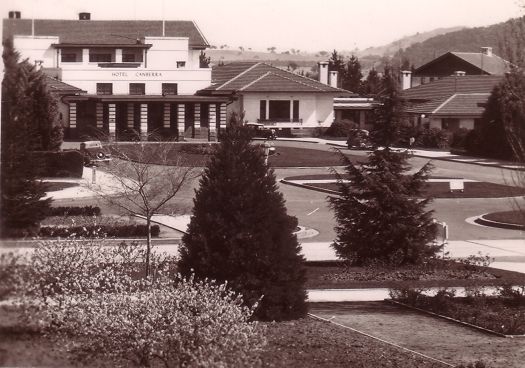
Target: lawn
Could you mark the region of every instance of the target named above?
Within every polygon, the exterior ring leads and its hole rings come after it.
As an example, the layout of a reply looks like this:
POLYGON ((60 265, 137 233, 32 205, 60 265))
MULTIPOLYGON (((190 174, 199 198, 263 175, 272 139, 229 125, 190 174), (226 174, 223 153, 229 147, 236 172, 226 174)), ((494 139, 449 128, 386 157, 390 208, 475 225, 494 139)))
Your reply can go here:
MULTIPOLYGON (((427 182, 423 194, 425 197, 440 198, 500 198, 517 196, 521 196, 525 195, 525 188, 485 182, 464 182, 464 191, 449 191, 449 182, 427 182)), ((319 190, 317 189, 339 192, 339 187, 335 181, 330 183, 305 183, 301 185, 308 189, 319 190)), ((297 181, 304 180, 336 180, 336 176, 331 174, 325 174, 323 175, 308 175, 288 177, 284 179, 297 181)), ((430 177, 434 179, 446 179, 441 177, 430 177)), ((348 178, 344 174, 342 178, 348 178)))
POLYGON ((518 211, 507 211, 490 213, 483 216, 485 219, 498 222, 525 226, 525 213, 522 211, 516 210, 518 211))
MULTIPOLYGON (((285 147, 278 146, 276 155, 270 156, 269 161, 270 166, 275 167, 314 167, 337 166, 341 165, 341 161, 339 155, 333 151, 326 151, 293 147, 285 147)), ((198 167, 205 166, 217 144, 195 143, 164 143, 170 150, 168 159, 166 163, 153 157, 148 157, 149 162, 156 164, 179 164, 183 166, 193 166, 198 167)), ((119 157, 119 152, 125 154, 133 159, 134 155, 134 147, 137 144, 120 144, 116 146, 108 146, 114 156, 119 157)), ((156 143, 147 143, 145 147, 154 153, 156 143)), ((365 158, 358 156, 349 154, 348 156, 354 161, 361 161, 365 158)), ((255 140, 254 144, 261 144, 255 140)))
MULTIPOLYGON (((299 367, 303 368, 326 367, 404 367, 411 368, 442 367, 432 362, 340 327, 308 317, 300 320, 276 323, 266 323, 268 344, 262 352, 263 367, 299 367)), ((67 360, 67 352, 63 345, 33 330, 24 329, 17 325, 17 316, 15 311, 5 309, 0 312, 0 366, 14 366, 80 367, 91 366, 108 367, 112 366, 101 360, 82 362, 67 360)))

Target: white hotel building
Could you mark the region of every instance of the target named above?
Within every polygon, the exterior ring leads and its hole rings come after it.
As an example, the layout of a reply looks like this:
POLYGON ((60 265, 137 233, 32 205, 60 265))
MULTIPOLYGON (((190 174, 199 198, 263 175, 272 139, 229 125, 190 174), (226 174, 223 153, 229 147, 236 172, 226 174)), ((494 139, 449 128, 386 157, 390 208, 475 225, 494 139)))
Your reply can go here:
POLYGON ((23 57, 39 66, 49 77, 51 88, 59 92, 62 123, 65 127, 65 138, 73 140, 103 134, 119 140, 143 138, 152 133, 165 137, 187 137, 213 139, 220 128, 226 126, 226 108, 229 98, 220 96, 197 96, 196 92, 211 85, 211 68, 201 67, 199 60, 200 52, 209 46, 207 41, 193 21, 139 21, 91 20, 90 13, 80 13, 78 20, 21 19, 19 12, 11 11, 8 19, 3 19, 3 37, 13 37, 14 47, 23 57))

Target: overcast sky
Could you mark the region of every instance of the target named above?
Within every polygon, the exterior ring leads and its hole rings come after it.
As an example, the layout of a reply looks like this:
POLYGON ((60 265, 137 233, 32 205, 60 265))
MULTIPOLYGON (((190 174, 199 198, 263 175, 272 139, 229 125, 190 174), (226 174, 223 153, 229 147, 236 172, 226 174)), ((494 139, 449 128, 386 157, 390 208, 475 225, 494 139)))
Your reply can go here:
POLYGON ((329 50, 351 50, 357 47, 361 49, 389 43, 401 37, 442 27, 461 26, 473 27, 494 24, 523 14, 520 6, 525 0, 347 0, 114 0, 0 0, 1 17, 6 19, 8 10, 21 10, 22 18, 77 19, 77 13, 84 11, 91 12, 93 19, 143 19, 194 20, 212 45, 227 44, 235 48, 239 46, 261 50, 274 45, 279 51, 293 48, 312 51, 329 50))

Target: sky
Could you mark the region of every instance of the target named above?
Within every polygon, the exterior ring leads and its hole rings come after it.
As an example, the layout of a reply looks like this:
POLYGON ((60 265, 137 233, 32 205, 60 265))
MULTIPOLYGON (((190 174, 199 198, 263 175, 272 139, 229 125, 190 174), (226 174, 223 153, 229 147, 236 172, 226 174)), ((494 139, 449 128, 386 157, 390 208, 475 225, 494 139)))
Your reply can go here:
POLYGON ((387 44, 402 37, 443 27, 463 26, 472 27, 485 26, 523 15, 524 0, 306 0, 0 0, 0 13, 5 19, 9 10, 20 10, 23 18, 56 19, 77 19, 79 12, 90 12, 93 20, 121 19, 194 20, 210 43, 217 46, 226 44, 233 48, 243 47, 262 51, 273 46, 282 51, 292 48, 308 51, 364 49, 368 47, 387 44))

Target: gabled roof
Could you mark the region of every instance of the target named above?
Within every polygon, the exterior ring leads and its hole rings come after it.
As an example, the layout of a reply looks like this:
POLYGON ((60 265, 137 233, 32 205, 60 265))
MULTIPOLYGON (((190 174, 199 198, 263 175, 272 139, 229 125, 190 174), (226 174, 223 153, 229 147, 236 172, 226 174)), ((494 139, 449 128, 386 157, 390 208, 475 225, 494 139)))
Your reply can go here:
POLYGON ((425 75, 425 70, 432 68, 442 63, 444 68, 455 58, 467 63, 481 74, 482 73, 490 75, 504 75, 509 69, 510 64, 509 62, 494 54, 488 55, 483 53, 467 52, 447 52, 419 67, 414 71, 414 75, 425 75))
MULTIPOLYGON (((64 20, 34 19, 34 36, 58 36, 60 44, 108 44, 131 45, 136 44, 137 39, 142 40, 146 37, 162 37, 163 21, 125 20, 64 20)), ((210 46, 195 23, 191 21, 165 21, 165 37, 189 37, 189 47, 198 48, 204 48, 210 46)), ((32 35, 32 19, 3 19, 3 33, 4 37, 16 35, 32 35)))
POLYGON ((52 93, 63 94, 72 94, 85 93, 86 91, 58 80, 52 77, 46 75, 46 83, 49 89, 52 93))
POLYGON ((349 91, 329 86, 312 79, 272 66, 262 62, 234 62, 221 66, 215 66, 212 70, 212 85, 202 90, 201 93, 233 93, 238 91, 245 92, 304 92, 331 93, 343 95, 354 95, 349 91))
POLYGON ((484 107, 491 93, 456 93, 449 97, 434 100, 424 103, 411 106, 406 108, 406 112, 420 114, 426 114, 436 116, 482 116, 484 109, 484 107))
POLYGON ((477 75, 468 75, 464 76, 455 76, 445 77, 427 84, 420 85, 409 89, 404 90, 401 94, 404 99, 415 102, 417 101, 422 102, 439 99, 447 98, 456 93, 491 93, 493 89, 503 78, 503 76, 477 75))

